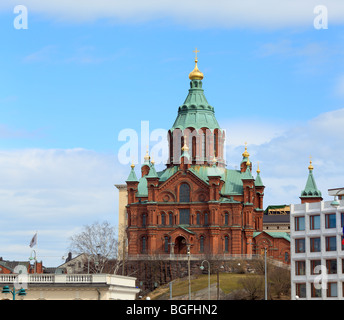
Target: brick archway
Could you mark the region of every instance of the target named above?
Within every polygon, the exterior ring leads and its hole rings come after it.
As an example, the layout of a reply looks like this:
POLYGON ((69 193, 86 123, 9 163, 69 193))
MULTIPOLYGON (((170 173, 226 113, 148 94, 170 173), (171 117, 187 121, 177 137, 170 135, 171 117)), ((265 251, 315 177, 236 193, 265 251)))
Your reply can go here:
POLYGON ((187 252, 187 240, 182 236, 178 236, 175 241, 174 252, 176 254, 186 254, 187 252))

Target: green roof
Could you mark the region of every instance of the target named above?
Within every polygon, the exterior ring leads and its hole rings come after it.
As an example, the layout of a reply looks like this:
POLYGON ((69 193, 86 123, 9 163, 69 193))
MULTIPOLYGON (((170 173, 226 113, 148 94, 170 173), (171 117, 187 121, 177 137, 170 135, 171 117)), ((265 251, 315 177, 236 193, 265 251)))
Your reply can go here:
POLYGON ((136 174, 134 170, 134 168, 132 168, 130 173, 126 181, 129 182, 138 182, 138 180, 136 174))
POLYGON ((259 187, 264 186, 264 185, 260 176, 260 173, 257 173, 257 176, 255 180, 255 186, 259 187))
MULTIPOLYGON (((192 165, 188 170, 196 176, 205 183, 208 184, 209 182, 209 176, 220 176, 220 179, 225 182, 221 190, 221 194, 224 196, 239 195, 243 194, 243 183, 242 179, 245 178, 245 173, 242 173, 238 170, 233 170, 219 167, 215 167, 217 168, 201 165, 192 165)), ((139 180, 137 196, 146 197, 148 196, 147 181, 146 177, 159 176, 159 182, 163 182, 168 180, 173 175, 178 172, 179 168, 178 166, 169 167, 162 171, 156 172, 153 166, 153 170, 156 173, 151 173, 152 169, 152 165, 150 171, 148 175, 140 178, 139 180)))
POLYGON ((321 197, 321 191, 317 189, 316 183, 312 172, 313 170, 311 169, 310 168, 308 177, 305 188, 301 193, 301 197, 306 197, 310 198, 315 197, 321 197))
MULTIPOLYGON (((287 240, 288 241, 290 241, 290 234, 286 232, 272 232, 262 231, 265 233, 269 235, 274 238, 283 238, 287 240)), ((257 236, 263 232, 254 232, 253 234, 253 238, 257 236)))
POLYGON ((151 164, 149 173, 148 174, 146 177, 149 178, 157 178, 158 176, 158 175, 155 169, 154 164, 151 164))
POLYGON ((210 106, 204 94, 204 90, 202 88, 202 81, 198 80, 192 80, 190 83, 190 87, 188 95, 185 100, 182 106, 179 107, 178 111, 178 115, 171 129, 171 131, 177 128, 183 130, 186 128, 191 127, 197 129, 203 128, 203 127, 211 129, 221 129, 215 117, 214 108, 210 106))

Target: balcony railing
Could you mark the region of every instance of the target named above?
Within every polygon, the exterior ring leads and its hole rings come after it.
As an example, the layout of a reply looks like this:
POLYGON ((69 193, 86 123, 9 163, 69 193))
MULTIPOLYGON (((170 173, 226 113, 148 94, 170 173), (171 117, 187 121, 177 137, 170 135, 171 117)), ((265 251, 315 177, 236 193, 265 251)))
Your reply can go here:
POLYGON ((25 282, 34 284, 35 283, 52 283, 50 284, 59 283, 71 284, 76 283, 107 283, 107 274, 58 274, 60 275, 52 274, 0 274, 0 283, 10 283, 19 282, 25 282))

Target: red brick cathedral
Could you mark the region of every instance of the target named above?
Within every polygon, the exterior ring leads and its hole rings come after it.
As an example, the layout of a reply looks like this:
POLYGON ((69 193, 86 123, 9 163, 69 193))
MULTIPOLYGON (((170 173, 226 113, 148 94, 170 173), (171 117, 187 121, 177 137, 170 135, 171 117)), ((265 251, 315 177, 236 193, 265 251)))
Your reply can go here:
POLYGON ((263 230, 263 204, 264 188, 258 168, 255 179, 252 174, 252 167, 246 145, 242 157, 239 170, 231 170, 226 168, 224 153, 225 132, 221 129, 215 117, 214 108, 207 102, 202 85, 203 74, 198 70, 196 57, 194 70, 189 74, 190 88, 184 103, 179 107, 177 118, 168 133, 169 155, 165 170, 157 172, 153 161, 147 151, 141 170, 141 176, 138 180, 133 164, 126 183, 128 195, 127 218, 128 256, 141 255, 185 254, 189 250, 192 255, 202 254, 222 255, 255 253, 254 240, 254 233, 263 230))

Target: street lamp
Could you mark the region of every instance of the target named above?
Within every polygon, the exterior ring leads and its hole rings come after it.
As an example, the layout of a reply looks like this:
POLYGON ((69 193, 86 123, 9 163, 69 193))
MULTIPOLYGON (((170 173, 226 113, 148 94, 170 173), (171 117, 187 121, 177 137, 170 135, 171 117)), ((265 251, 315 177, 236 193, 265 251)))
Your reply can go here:
POLYGON ((205 270, 204 269, 203 263, 206 262, 208 263, 208 300, 210 300, 210 265, 209 261, 205 260, 203 260, 200 267, 201 270, 205 270))
POLYGON ((190 250, 191 244, 187 243, 187 245, 186 243, 187 247, 188 263, 188 279, 189 295, 189 300, 191 300, 191 278, 190 257, 190 250))
POLYGON ((340 206, 340 204, 338 200, 337 201, 337 196, 334 196, 334 200, 331 202, 331 206, 335 207, 336 208, 340 206))
POLYGON ((340 188, 338 189, 330 189, 329 191, 329 195, 333 195, 334 196, 334 200, 331 202, 331 206, 335 208, 337 208, 340 206, 340 202, 337 199, 338 194, 339 195, 343 196, 344 190, 344 188, 340 188))
POLYGON ((20 297, 24 298, 26 296, 26 292, 24 288, 19 289, 16 293, 15 288, 13 288, 12 292, 9 287, 10 286, 4 286, 2 292, 4 294, 9 294, 11 293, 13 297, 13 299, 14 301, 17 293, 20 297))
POLYGON ((222 264, 220 268, 219 266, 217 269, 217 300, 219 300, 220 294, 220 283, 219 272, 221 268, 223 271, 224 267, 222 264))

